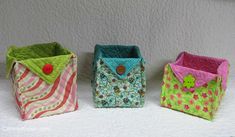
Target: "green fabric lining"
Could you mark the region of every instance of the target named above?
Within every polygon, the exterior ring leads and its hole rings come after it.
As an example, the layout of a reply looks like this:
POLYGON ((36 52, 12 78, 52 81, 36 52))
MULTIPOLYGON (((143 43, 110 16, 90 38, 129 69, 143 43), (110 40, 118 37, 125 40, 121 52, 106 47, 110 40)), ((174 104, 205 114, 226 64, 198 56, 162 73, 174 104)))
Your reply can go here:
POLYGON ((46 43, 38 44, 22 47, 17 47, 13 46, 8 49, 7 54, 6 60, 7 64, 7 75, 6 73, 7 79, 15 62, 19 62, 25 66, 31 71, 37 75, 49 84, 52 84, 60 74, 61 72, 65 67, 68 63, 71 57, 76 55, 66 49, 61 47, 62 46, 58 43, 55 42, 51 43, 46 43), (53 70, 51 74, 48 75, 43 73, 42 69, 45 64, 50 64, 53 66, 53 70))

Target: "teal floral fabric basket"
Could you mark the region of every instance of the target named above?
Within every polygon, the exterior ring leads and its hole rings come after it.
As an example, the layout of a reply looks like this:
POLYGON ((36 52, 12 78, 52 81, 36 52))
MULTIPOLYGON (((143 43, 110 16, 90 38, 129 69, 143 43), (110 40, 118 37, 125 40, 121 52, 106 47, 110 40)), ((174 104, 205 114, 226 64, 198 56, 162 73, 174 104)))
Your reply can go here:
POLYGON ((93 92, 93 96, 94 102, 96 107, 143 107, 144 103, 144 98, 146 90, 146 80, 145 73, 144 60, 140 53, 139 47, 135 46, 108 45, 96 45, 95 48, 93 67, 93 78, 92 82, 93 92))

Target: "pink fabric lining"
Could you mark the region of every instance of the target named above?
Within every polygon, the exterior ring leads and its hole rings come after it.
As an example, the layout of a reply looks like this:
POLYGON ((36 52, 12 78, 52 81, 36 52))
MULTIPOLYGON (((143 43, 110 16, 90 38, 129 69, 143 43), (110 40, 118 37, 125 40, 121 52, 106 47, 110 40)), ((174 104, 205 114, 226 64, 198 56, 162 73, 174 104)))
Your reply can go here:
POLYGON ((191 74, 196 78, 195 87, 196 88, 201 86, 216 78, 217 77, 222 77, 222 87, 225 91, 226 87, 228 72, 229 64, 227 60, 223 59, 214 58, 202 56, 194 55, 190 54, 186 52, 181 52, 174 63, 170 63, 170 65, 174 73, 181 83, 183 83, 183 80, 186 75, 191 74))

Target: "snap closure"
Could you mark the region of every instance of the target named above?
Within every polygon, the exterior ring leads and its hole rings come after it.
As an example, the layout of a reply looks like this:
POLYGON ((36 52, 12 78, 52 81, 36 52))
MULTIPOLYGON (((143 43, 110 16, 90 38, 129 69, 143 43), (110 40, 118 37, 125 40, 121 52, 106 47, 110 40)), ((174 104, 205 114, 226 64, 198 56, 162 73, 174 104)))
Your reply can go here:
POLYGON ((125 66, 121 65, 120 65, 116 68, 116 72, 120 75, 123 75, 124 74, 126 70, 125 66))
POLYGON ((53 70, 53 66, 50 64, 45 64, 42 69, 44 74, 48 74, 47 75, 51 73, 52 73, 53 70))

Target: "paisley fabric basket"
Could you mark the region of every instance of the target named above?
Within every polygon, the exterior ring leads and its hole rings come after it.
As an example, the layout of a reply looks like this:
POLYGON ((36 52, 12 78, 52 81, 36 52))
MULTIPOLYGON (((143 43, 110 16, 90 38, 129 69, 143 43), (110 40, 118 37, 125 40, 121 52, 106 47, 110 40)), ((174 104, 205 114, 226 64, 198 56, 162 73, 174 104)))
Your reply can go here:
POLYGON ((71 52, 66 49, 62 48, 58 43, 54 42, 54 43, 37 44, 29 46, 21 47, 15 47, 13 46, 8 49, 7 56, 7 77, 11 76, 11 77, 15 99, 21 116, 23 120, 31 119, 63 113, 72 111, 77 110, 78 106, 77 99, 77 57, 71 52))
POLYGON ((185 52, 182 52, 178 57, 176 61, 172 63, 170 63, 165 66, 163 80, 161 98, 161 106, 176 110, 193 115, 209 120, 213 119, 214 115, 217 110, 221 100, 224 95, 226 88, 227 81, 229 68, 229 64, 227 60, 202 56, 193 55, 185 52))
POLYGON ((113 107, 143 107, 144 103, 144 99, 146 88, 146 80, 145 75, 144 60, 141 55, 138 47, 136 46, 107 45, 96 45, 95 50, 93 68, 93 79, 92 83, 93 91, 93 96, 94 102, 96 107, 106 107, 104 108, 113 107))

